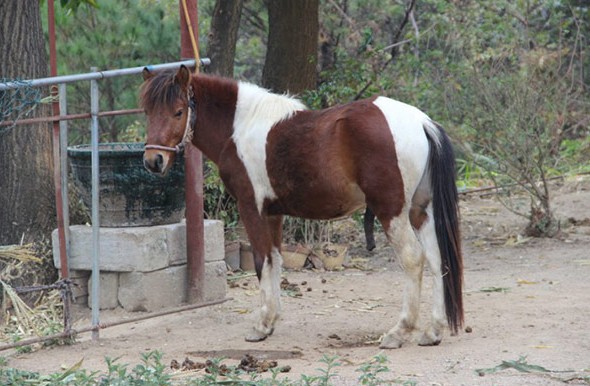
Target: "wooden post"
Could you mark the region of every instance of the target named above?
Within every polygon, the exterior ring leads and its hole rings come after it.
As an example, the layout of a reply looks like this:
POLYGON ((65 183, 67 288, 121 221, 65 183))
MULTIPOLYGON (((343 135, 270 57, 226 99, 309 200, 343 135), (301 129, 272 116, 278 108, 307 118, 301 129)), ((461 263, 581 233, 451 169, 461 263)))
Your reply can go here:
MULTIPOLYGON (((203 164, 201 152, 190 143, 185 147, 185 186, 187 249, 187 267, 188 277, 187 302, 195 303, 204 301, 203 286, 205 276, 203 202, 203 164)), ((197 0, 179 0, 180 10, 181 45, 181 59, 196 58, 193 50, 188 28, 192 28, 196 41, 198 41, 198 21, 197 0), (183 1, 186 1, 190 22, 190 27, 185 17, 183 1)), ((198 70, 198 63, 196 69, 198 70)))

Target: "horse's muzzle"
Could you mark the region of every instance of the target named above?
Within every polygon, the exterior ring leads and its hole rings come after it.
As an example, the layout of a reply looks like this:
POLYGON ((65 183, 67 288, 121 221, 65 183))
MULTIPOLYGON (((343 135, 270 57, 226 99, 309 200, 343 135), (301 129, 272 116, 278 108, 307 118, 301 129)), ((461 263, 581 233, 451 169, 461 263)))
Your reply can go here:
POLYGON ((150 154, 144 153, 144 167, 150 172, 154 174, 160 175, 162 176, 166 174, 167 168, 166 169, 167 163, 165 159, 164 160, 164 155, 158 152, 154 153, 153 152, 150 154))

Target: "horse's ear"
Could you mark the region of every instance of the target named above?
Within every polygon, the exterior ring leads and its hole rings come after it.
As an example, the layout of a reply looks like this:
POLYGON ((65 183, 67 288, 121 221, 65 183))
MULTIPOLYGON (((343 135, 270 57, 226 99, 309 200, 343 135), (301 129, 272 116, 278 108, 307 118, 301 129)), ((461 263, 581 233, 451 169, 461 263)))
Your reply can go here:
POLYGON ((142 72, 143 77, 144 81, 146 81, 155 75, 147 68, 149 67, 144 67, 143 71, 142 72))
POLYGON ((183 89, 187 89, 189 85, 190 82, 191 72, 185 65, 181 65, 175 77, 175 82, 183 89))

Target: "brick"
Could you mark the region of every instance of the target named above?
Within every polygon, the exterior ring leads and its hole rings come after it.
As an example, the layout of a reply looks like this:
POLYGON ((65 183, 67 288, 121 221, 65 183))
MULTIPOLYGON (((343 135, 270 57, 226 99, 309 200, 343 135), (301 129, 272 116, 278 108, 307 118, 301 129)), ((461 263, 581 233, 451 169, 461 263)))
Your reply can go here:
MULTIPOLYGON (((182 305, 186 300, 187 274, 186 265, 179 265, 152 272, 141 272, 121 273, 119 283, 119 302, 126 311, 156 311, 166 308, 182 305)), ((203 291, 204 295, 203 301, 221 300, 226 297, 227 289, 226 266, 224 261, 205 263, 205 279, 203 291)))
POLYGON ((186 266, 175 266, 151 272, 137 272, 121 273, 119 282, 120 286, 118 296, 119 302, 124 309, 128 311, 156 311, 163 308, 172 307, 182 304, 186 298, 186 285, 187 281, 186 266))
MULTIPOLYGON (((223 222, 218 220, 204 220, 204 236, 205 262, 211 262, 224 260, 224 233, 223 222)), ((167 228, 167 234, 170 253, 170 265, 186 264, 186 223, 184 221, 172 227, 167 228)))
MULTIPOLYGON (((100 272, 99 277, 99 309, 113 309, 119 306, 118 298, 119 284, 119 273, 115 272, 100 272)), ((92 277, 90 276, 88 283, 88 304, 89 308, 93 308, 92 299, 92 277)))
MULTIPOLYGON (((148 272, 159 270, 172 265, 178 265, 186 263, 186 225, 184 221, 179 223, 147 227, 99 228, 99 267, 101 271, 129 272, 133 271, 148 272)), ((77 270, 92 270, 92 228, 84 225, 70 226, 70 269, 77 270)), ((224 259, 224 245, 223 222, 216 220, 205 220, 204 224, 205 238, 205 262, 220 261, 224 259)), ((59 259, 59 243, 56 229, 53 233, 54 264, 58 269, 61 265, 59 259)))
POLYGON ((73 284, 71 287, 72 292, 72 296, 75 304, 82 305, 87 305, 88 301, 88 295, 89 293, 88 288, 88 284, 91 273, 90 271, 75 270, 71 270, 69 277, 73 284))
POLYGON ((205 250, 205 262, 212 262, 223 261, 225 256, 224 247, 224 229, 223 222, 218 220, 205 220, 205 240, 204 244, 205 250))
POLYGON ((225 298, 227 293, 227 266, 224 260, 211 262, 205 264, 205 279, 203 291, 204 295, 204 301, 210 301, 221 300, 225 298))
MULTIPOLYGON (((151 271, 163 268, 169 265, 169 259, 167 251, 167 243, 165 226, 157 226, 153 227, 113 228, 99 228, 99 269, 103 271, 126 272, 137 270, 142 271, 151 271)), ((70 269, 81 270, 92 270, 92 228, 84 225, 70 226, 70 257, 69 261, 70 269)), ((57 268, 61 266, 58 252, 59 244, 56 231, 53 231, 54 263, 57 268)))

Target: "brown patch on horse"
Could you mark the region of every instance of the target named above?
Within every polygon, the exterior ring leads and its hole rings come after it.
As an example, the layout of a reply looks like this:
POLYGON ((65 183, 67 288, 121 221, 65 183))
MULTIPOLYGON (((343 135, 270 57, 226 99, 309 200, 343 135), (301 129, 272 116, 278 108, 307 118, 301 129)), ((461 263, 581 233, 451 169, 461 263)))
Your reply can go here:
POLYGON ((422 226, 428 217, 426 209, 430 204, 432 200, 432 196, 429 185, 426 183, 425 178, 427 176, 423 176, 421 181, 412 198, 412 205, 410 209, 409 215, 411 224, 414 229, 419 230, 422 226))
POLYGON ((410 222, 413 228, 417 230, 419 230, 428 217, 428 216, 425 210, 425 207, 418 206, 416 205, 412 205, 409 215, 410 217, 410 222))
POLYGON ((231 136, 233 132, 233 123, 235 114, 238 92, 238 84, 233 80, 215 77, 207 75, 200 74, 193 77, 192 85, 196 107, 196 119, 195 132, 193 138, 193 144, 203 150, 204 154, 215 163, 219 164, 221 158, 226 151, 230 153, 236 149, 226 150, 232 141, 231 136))
POLYGON ((379 108, 372 103, 374 99, 367 99, 319 111, 299 111, 291 119, 276 124, 269 133, 267 140, 267 158, 266 163, 270 181, 279 199, 267 205, 268 212, 317 219, 324 219, 344 216, 367 204, 386 227, 390 219, 400 214, 405 202, 402 178, 398 165, 393 137, 386 120, 379 108))

